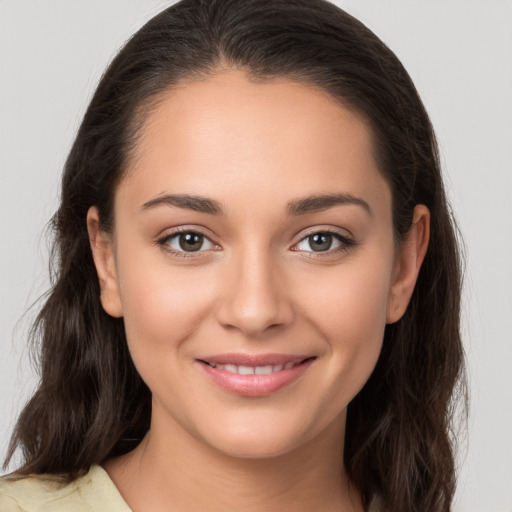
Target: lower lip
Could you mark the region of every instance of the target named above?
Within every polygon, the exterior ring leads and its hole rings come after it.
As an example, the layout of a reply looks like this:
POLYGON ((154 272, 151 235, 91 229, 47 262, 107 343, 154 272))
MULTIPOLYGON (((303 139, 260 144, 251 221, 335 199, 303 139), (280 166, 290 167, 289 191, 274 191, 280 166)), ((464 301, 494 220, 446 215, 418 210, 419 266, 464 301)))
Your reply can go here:
POLYGON ((265 396, 275 392, 287 386, 301 377, 314 361, 312 358, 294 366, 268 375, 255 374, 245 375, 230 372, 212 367, 207 364, 200 361, 195 361, 215 384, 225 391, 238 395, 244 396, 257 397, 265 396))

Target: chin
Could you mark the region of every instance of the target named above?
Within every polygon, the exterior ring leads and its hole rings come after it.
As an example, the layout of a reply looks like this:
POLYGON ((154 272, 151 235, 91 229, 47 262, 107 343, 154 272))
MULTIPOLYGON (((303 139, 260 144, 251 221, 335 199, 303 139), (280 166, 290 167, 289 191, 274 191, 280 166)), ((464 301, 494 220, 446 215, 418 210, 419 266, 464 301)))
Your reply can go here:
POLYGON ((250 438, 246 437, 239 437, 217 440, 212 446, 220 452, 229 457, 244 459, 255 459, 262 460, 281 456, 291 452, 300 444, 291 439, 283 439, 277 435, 272 438, 267 436, 259 437, 254 435, 250 438))
POLYGON ((215 449, 227 456, 246 459, 265 459, 277 457, 290 453, 307 443, 320 433, 320 427, 317 423, 314 429, 300 423, 300 421, 293 422, 292 418, 287 422, 277 418, 260 418, 260 421, 245 421, 231 422, 227 425, 223 424, 217 425, 215 429, 209 429, 203 440, 215 449))

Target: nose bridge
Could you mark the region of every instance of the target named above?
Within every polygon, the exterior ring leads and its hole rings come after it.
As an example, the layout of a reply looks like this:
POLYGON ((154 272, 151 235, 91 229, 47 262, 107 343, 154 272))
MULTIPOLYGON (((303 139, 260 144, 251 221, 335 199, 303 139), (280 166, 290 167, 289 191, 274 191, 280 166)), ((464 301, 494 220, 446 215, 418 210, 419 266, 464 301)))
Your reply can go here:
POLYGON ((251 243, 233 252, 227 270, 229 275, 225 282, 226 288, 223 294, 223 300, 219 310, 219 320, 223 325, 236 327, 247 335, 256 335, 265 331, 268 327, 282 325, 289 323, 293 315, 292 306, 285 293, 282 273, 278 267, 278 263, 272 254, 271 250, 262 243, 251 243))

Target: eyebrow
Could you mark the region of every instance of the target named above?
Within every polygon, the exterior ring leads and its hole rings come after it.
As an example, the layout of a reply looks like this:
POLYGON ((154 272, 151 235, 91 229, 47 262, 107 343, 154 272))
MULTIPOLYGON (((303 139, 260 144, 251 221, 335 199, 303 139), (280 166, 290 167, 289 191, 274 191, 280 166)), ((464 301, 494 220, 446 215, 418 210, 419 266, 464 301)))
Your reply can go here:
MULTIPOLYGON (((287 214, 291 216, 296 216, 325 210, 340 205, 354 205, 362 207, 370 216, 373 216, 373 212, 369 204, 362 199, 346 193, 340 193, 338 194, 331 194, 315 195, 297 199, 289 202, 286 209, 287 214)), ((151 200, 143 204, 141 211, 149 210, 164 205, 177 207, 214 215, 224 215, 225 213, 221 203, 215 200, 201 196, 186 194, 167 194, 151 200)))
POLYGON ((163 196, 153 199, 143 204, 141 211, 149 210, 162 205, 173 206, 209 214, 219 215, 223 214, 223 210, 221 204, 215 200, 200 196, 185 194, 168 194, 163 196))
POLYGON ((347 193, 342 193, 338 194, 332 194, 316 195, 298 199, 290 202, 287 206, 287 211, 288 215, 300 215, 308 213, 322 211, 338 205, 354 205, 362 207, 370 216, 373 216, 373 212, 369 204, 362 199, 347 193))

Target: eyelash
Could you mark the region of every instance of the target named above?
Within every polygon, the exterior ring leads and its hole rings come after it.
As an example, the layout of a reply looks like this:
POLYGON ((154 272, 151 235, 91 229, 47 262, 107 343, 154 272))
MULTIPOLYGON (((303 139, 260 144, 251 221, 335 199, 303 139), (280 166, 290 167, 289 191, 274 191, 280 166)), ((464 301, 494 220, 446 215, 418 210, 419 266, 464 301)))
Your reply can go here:
POLYGON ((338 232, 333 230, 326 229, 324 230, 318 230, 312 231, 304 235, 294 246, 296 246, 311 237, 318 234, 329 235, 341 244, 337 247, 323 251, 304 251, 307 253, 307 257, 312 258, 322 258, 345 252, 356 245, 357 245, 357 242, 351 238, 338 232))
MULTIPOLYGON (((299 240, 295 245, 297 245, 311 237, 317 234, 323 234, 330 235, 340 243, 338 247, 324 251, 304 251, 311 254, 306 257, 313 258, 320 258, 347 251, 358 243, 354 240, 336 231, 325 229, 327 230, 318 230, 308 233, 299 240)), ((194 234, 203 237, 211 243, 216 246, 205 234, 190 228, 176 228, 173 232, 162 237, 156 241, 156 244, 166 251, 177 257, 186 258, 191 258, 198 257, 197 253, 206 252, 201 250, 188 252, 186 251, 178 251, 169 247, 168 242, 177 236, 184 233, 194 234)))
POLYGON ((188 233, 198 235, 208 240, 213 244, 209 237, 199 231, 193 229, 187 228, 176 228, 172 233, 168 234, 157 240, 157 244, 164 250, 170 253, 175 256, 185 258, 192 258, 197 257, 196 253, 200 253, 205 251, 192 251, 194 252, 178 251, 171 248, 167 245, 169 241, 176 237, 176 236, 184 233, 188 233))

